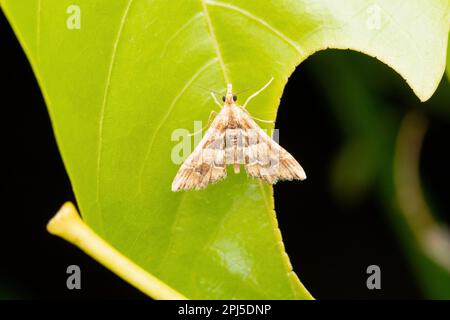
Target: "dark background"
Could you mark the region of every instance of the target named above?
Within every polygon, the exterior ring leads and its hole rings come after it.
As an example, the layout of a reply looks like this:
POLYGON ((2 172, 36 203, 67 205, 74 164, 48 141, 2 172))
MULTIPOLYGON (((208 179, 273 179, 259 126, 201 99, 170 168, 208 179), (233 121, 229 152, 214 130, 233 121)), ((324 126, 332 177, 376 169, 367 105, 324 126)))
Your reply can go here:
MULTIPOLYGON (((443 102, 449 107, 448 82, 444 79, 434 97, 427 103, 421 104, 407 85, 395 72, 376 60, 354 52, 329 50, 314 55, 299 66, 290 79, 282 99, 276 126, 281 129, 280 141, 302 164, 307 172, 313 172, 304 183, 281 183, 275 186, 276 209, 285 244, 295 270, 306 287, 317 299, 429 298, 420 285, 411 262, 398 235, 398 229, 389 216, 388 200, 382 198, 376 176, 372 183, 365 183, 362 189, 355 188, 357 196, 343 201, 329 183, 333 173, 333 161, 349 137, 345 132, 345 122, 338 120, 346 102, 355 103, 353 92, 346 90, 345 78, 350 74, 367 96, 381 100, 380 112, 390 114, 389 123, 395 128, 408 110, 421 109, 431 124, 424 143, 421 162, 421 176, 435 208, 439 209, 440 219, 449 222, 448 186, 450 157, 446 152, 450 135, 449 112, 441 108, 443 102), (366 267, 372 264, 380 265, 382 274, 382 290, 368 290, 366 286, 366 267), (336 107, 336 98, 343 105, 336 107)), ((70 244, 47 233, 45 225, 66 200, 74 201, 74 196, 57 147, 45 103, 30 66, 6 19, 0 11, 0 68, 3 151, 2 155, 3 171, 1 185, 2 203, 0 241, 0 298, 78 299, 111 298, 141 299, 145 296, 70 244), (69 291, 66 287, 66 267, 71 264, 80 265, 82 272, 82 290, 69 291)), ((348 170, 358 170, 358 160, 356 167, 350 162, 348 170)))

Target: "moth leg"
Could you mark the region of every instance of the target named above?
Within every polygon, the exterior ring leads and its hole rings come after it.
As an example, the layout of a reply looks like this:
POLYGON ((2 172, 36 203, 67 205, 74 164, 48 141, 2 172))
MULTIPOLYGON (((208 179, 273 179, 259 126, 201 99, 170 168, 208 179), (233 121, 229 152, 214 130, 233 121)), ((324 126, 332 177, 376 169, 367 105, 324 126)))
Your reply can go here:
POLYGON ((217 99, 217 98, 213 92, 211 92, 211 94, 215 103, 220 106, 221 109, 223 106, 224 105, 220 103, 217 99))
POLYGON ((250 117, 256 120, 261 122, 266 123, 274 124, 275 122, 276 121, 269 120, 265 120, 257 118, 253 116, 250 117))
POLYGON ((252 99, 255 97, 265 89, 274 79, 273 76, 269 81, 269 82, 264 85, 261 89, 254 93, 250 96, 247 99, 242 107, 244 110, 246 107, 246 106, 250 101, 252 99))
POLYGON ((188 135, 190 137, 195 135, 199 133, 200 132, 202 132, 205 128, 209 127, 210 123, 211 123, 211 119, 213 115, 217 115, 217 112, 214 110, 212 110, 208 118, 208 120, 206 126, 205 126, 199 130, 195 132, 188 135))

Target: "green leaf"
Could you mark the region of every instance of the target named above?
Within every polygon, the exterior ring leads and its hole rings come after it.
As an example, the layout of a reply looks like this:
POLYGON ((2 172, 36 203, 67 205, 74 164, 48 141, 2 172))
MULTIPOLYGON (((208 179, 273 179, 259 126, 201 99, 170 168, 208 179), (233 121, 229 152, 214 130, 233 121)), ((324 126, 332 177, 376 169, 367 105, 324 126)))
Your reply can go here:
MULTIPOLYGON (((297 65, 316 51, 328 48, 351 48, 376 57, 393 68, 405 78, 420 99, 425 100, 431 96, 444 72, 449 16, 447 0, 438 1, 418 0, 405 2, 391 1, 245 1, 124 1, 77 0, 81 13, 81 29, 67 29, 67 9, 74 1, 42 0, 28 1, 0 0, 1 4, 30 60, 47 102, 59 146, 84 219, 108 242, 144 269, 158 277, 189 298, 263 298, 282 299, 311 298, 292 270, 283 246, 273 209, 272 188, 242 174, 233 175, 203 191, 175 193, 170 191, 171 182, 179 166, 171 161, 171 152, 177 142, 171 141, 171 133, 178 128, 193 130, 193 120, 206 120, 214 104, 209 94, 197 88, 201 85, 221 92, 228 81, 238 90, 263 86, 273 75, 274 83, 248 106, 249 111, 258 118, 273 119, 286 81, 297 65)), ((247 92, 239 96, 240 102, 252 93, 247 92)))

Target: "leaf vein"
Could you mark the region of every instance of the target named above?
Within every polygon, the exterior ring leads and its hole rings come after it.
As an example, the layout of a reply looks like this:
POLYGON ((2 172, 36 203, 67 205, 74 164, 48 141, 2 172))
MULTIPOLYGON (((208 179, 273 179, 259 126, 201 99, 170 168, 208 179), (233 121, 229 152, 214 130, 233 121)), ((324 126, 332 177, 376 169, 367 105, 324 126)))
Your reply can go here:
POLYGON ((181 97, 197 78, 209 67, 218 61, 218 58, 214 58, 210 60, 196 71, 191 78, 187 81, 185 85, 175 97, 172 102, 168 108, 167 113, 163 117, 157 126, 152 136, 144 157, 143 163, 140 170, 139 177, 139 190, 142 191, 142 179, 146 163, 153 147, 155 141, 158 133, 162 127, 169 117, 171 113, 181 97))
POLYGON ((217 39, 211 20, 207 7, 205 0, 201 0, 202 7, 204 15, 205 15, 206 21, 212 41, 223 72, 224 78, 227 83, 231 82, 230 81, 224 60, 217 39))
POLYGON ((129 9, 133 1, 134 0, 129 0, 122 16, 118 31, 114 42, 112 51, 105 82, 105 86, 100 113, 99 121, 98 138, 96 176, 96 200, 98 203, 100 196, 100 172, 102 156, 103 133, 103 129, 105 113, 107 103, 110 92, 110 87, 114 63, 116 58, 116 54, 124 26, 128 16, 129 9))
POLYGON ((212 0, 205 0, 209 5, 213 5, 222 7, 230 10, 235 11, 247 17, 248 18, 257 22, 264 26, 277 36, 282 40, 294 48, 300 55, 303 60, 307 55, 303 49, 292 39, 285 35, 280 31, 276 28, 271 25, 266 21, 260 17, 257 16, 237 6, 226 3, 221 2, 212 0))
POLYGON ((179 28, 178 28, 166 42, 162 49, 160 57, 164 57, 165 53, 166 53, 167 49, 172 41, 178 37, 181 33, 183 31, 188 28, 191 24, 204 15, 204 13, 203 12, 199 12, 193 16, 187 21, 179 28))

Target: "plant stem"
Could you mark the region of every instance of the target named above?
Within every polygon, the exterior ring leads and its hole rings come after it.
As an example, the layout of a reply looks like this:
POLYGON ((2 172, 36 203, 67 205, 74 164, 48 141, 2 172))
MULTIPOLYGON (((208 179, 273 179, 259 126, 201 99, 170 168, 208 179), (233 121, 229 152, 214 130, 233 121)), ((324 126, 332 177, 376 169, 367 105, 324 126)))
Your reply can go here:
POLYGON ((49 222, 46 229, 52 234, 60 237, 75 245, 102 264, 111 270, 123 279, 147 295, 155 299, 168 300, 185 300, 187 298, 170 287, 166 284, 131 261, 97 235, 80 217, 76 209, 72 203, 66 202, 57 213, 49 222))

